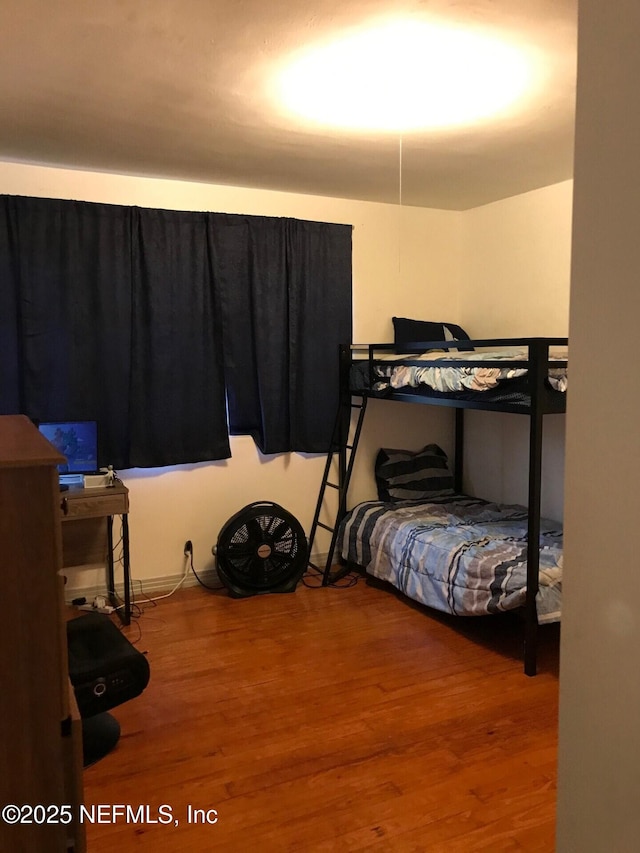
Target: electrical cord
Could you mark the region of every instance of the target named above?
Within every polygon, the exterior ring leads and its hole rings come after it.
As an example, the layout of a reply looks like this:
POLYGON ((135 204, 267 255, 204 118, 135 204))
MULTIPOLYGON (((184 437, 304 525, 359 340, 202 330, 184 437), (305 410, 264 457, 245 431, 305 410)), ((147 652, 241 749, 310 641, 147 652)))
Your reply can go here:
POLYGON ((189 571, 188 563, 182 576, 172 589, 168 592, 159 596, 149 597, 145 595, 146 602, 153 603, 165 599, 173 595, 182 585, 186 579, 188 575, 189 571))
POLYGON ((195 569, 193 561, 193 548, 192 545, 189 551, 190 563, 190 568, 199 584, 205 588, 211 590, 219 590, 224 588, 224 584, 220 583, 216 585, 210 585, 202 581, 195 569))
MULTIPOLYGON (((323 588, 323 572, 315 567, 309 566, 302 578, 303 585, 311 589, 316 589, 323 588), (312 578, 314 582, 310 582, 312 578)), ((325 587, 336 589, 340 589, 351 588, 357 585, 360 579, 360 575, 356 571, 351 571, 338 580, 329 582, 325 587)))
MULTIPOLYGON (((145 594, 141 582, 137 581, 140 585, 140 592, 144 597, 145 603, 151 604, 157 607, 157 602, 170 597, 183 585, 188 576, 190 570, 192 571, 198 583, 208 590, 217 590, 222 589, 224 585, 221 583, 214 586, 205 583, 199 576, 194 566, 193 557, 193 547, 189 541, 189 548, 185 547, 185 556, 189 558, 187 562, 182 576, 170 591, 161 595, 150 597, 145 594)), ((131 586, 131 599, 133 607, 134 597, 133 588, 131 586)), ((140 615, 144 614, 144 610, 140 609, 140 615)), ((122 600, 120 596, 117 597, 122 600)))
MULTIPOLYGON (((133 589, 133 583, 137 583, 139 587, 139 596, 143 597, 145 603, 152 604, 154 608, 158 605, 148 597, 144 590, 141 580, 137 579, 132 581, 132 592, 131 597, 133 598, 134 594, 133 589)), ((139 608, 141 614, 145 613, 144 609, 138 604, 135 605, 139 608)))
POLYGON ((125 627, 129 627, 135 625, 137 629, 138 634, 135 639, 131 639, 127 631, 127 638, 132 645, 139 643, 142 638, 142 629, 141 625, 139 621, 139 615, 135 615, 131 612, 129 626, 125 626, 121 624, 118 626, 122 632, 125 627))
POLYGON ((322 587, 323 572, 309 565, 301 579, 302 584, 306 587, 312 589, 317 589, 322 587), (309 582, 313 578, 316 582, 309 582))

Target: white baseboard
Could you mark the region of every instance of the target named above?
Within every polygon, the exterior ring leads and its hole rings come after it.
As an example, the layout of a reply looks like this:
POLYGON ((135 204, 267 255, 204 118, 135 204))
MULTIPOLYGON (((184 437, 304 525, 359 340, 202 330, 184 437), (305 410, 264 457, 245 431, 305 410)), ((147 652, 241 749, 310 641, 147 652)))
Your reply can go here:
MULTIPOLYGON (((169 592, 179 583, 184 574, 175 574, 137 579, 132 573, 132 592, 134 599, 138 597, 142 599, 169 592)), ((94 580, 88 584, 71 585, 74 573, 70 572, 67 578, 64 595, 66 603, 70 603, 75 599, 84 597, 90 602, 98 595, 106 596, 107 592, 105 580, 96 584, 95 579, 95 572, 92 573, 94 580)), ((205 584, 216 588, 221 583, 216 570, 212 569, 198 570, 198 575, 205 584)), ((195 587, 200 585, 191 568, 179 588, 195 587)), ((322 569, 326 562, 327 554, 319 554, 312 556, 312 562, 322 569)), ((123 598, 123 584, 116 582, 116 593, 123 598)))
MULTIPOLYGON (((183 574, 178 574, 144 578, 139 580, 132 576, 132 595, 134 599, 149 597, 169 592, 174 589, 183 577, 183 574)), ((97 595, 107 595, 106 583, 94 584, 73 586, 65 585, 65 602, 70 603, 77 598, 84 597, 91 601, 97 595)), ((220 581, 216 569, 210 569, 197 572, 204 584, 216 587, 220 585, 220 581)), ((195 587, 200 585, 190 568, 179 588, 195 587)), ((116 583, 115 593, 122 598, 124 594, 122 583, 116 583)))

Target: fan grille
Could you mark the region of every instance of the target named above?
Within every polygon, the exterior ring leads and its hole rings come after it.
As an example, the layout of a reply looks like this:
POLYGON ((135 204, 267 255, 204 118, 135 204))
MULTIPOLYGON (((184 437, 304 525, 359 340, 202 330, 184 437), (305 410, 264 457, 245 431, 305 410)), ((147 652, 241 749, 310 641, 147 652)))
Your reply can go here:
POLYGON ((293 582, 294 586, 306 565, 306 541, 302 528, 294 517, 277 505, 259 506, 250 505, 228 521, 220 534, 217 549, 219 575, 225 584, 238 594, 270 591, 293 582))

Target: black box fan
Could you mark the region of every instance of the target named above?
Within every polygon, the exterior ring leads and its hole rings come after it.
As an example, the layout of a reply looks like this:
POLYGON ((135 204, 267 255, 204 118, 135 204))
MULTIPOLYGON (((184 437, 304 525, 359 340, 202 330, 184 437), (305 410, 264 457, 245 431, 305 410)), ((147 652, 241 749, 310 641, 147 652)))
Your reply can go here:
POLYGON ((264 593, 293 592, 308 564, 308 545, 303 528, 295 517, 276 503, 261 501, 247 505, 228 520, 220 532, 217 543, 213 550, 216 557, 216 567, 220 579, 235 597, 244 597, 264 593))

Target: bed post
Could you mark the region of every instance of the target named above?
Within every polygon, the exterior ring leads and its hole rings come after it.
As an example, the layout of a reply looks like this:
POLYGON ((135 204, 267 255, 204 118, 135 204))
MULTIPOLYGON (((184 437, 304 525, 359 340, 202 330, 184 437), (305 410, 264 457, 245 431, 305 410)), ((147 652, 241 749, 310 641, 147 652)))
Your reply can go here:
POLYGON ((351 347, 347 344, 341 344, 339 350, 339 379, 338 428, 339 432, 338 437, 339 450, 338 455, 338 482, 341 494, 345 486, 347 467, 347 448, 350 426, 350 413, 351 395, 349 377, 351 361, 351 347))
POLYGON ((526 676, 535 676, 537 669, 537 636, 538 626, 536 601, 539 585, 541 489, 542 467, 543 405, 545 388, 544 384, 548 363, 548 346, 544 341, 532 340, 529 344, 529 384, 531 397, 529 451, 528 522, 527 545, 527 584, 525 606, 524 668, 526 676))
POLYGON ((454 466, 454 489, 457 494, 462 494, 463 484, 463 475, 464 435, 464 408, 455 407, 455 433, 454 466))

